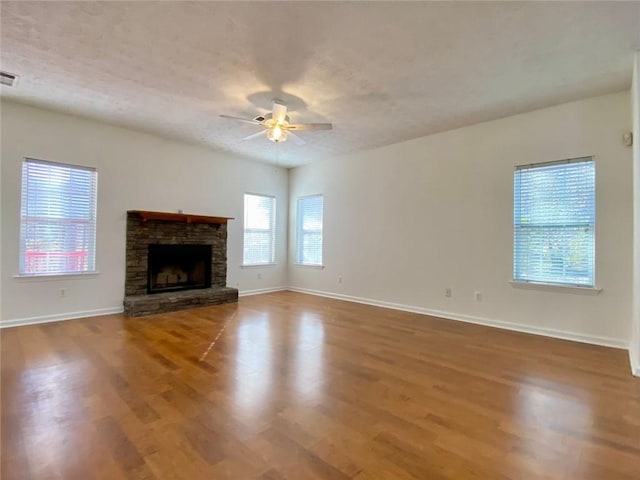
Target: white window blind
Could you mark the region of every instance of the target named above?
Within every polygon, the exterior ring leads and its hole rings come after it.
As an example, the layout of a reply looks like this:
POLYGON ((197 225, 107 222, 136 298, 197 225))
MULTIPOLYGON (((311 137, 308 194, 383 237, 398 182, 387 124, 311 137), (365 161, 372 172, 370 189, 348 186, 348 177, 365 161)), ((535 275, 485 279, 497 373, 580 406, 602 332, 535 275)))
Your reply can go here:
POLYGON ((251 265, 270 264, 275 262, 275 198, 270 196, 257 195, 253 194, 245 194, 244 199, 244 242, 243 265, 251 265))
POLYGON ((26 159, 23 164, 22 177, 20 246, 19 272, 24 275, 44 275, 89 272, 95 272, 97 173, 93 168, 74 166, 38 160, 26 159))
POLYGON ((313 195, 299 198, 297 203, 296 242, 296 263, 308 265, 322 265, 323 227, 323 195, 313 195))
POLYGON ((595 240, 595 164, 592 157, 556 162, 516 167, 514 182, 514 280, 518 281, 587 286, 594 286, 595 240))

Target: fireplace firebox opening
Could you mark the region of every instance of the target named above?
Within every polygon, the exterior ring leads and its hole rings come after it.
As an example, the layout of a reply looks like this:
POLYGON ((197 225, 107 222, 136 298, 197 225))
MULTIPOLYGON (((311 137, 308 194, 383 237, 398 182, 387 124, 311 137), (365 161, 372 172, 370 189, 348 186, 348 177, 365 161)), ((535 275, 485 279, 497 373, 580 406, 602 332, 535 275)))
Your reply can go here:
POLYGON ((148 244, 148 275, 147 290, 149 294, 192 289, 205 289, 211 287, 212 245, 204 244, 148 244))

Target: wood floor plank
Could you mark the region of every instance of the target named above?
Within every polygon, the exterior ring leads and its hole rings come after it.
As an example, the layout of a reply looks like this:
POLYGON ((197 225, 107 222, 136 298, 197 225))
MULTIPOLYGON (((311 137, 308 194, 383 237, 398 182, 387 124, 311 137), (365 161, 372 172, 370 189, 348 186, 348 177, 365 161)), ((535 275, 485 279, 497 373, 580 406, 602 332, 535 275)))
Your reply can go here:
POLYGON ((623 480, 640 478, 640 381, 629 374, 627 352, 289 292, 243 297, 236 303, 140 318, 113 315, 2 330, 0 341, 2 439, 1 477, 9 479, 125 479, 308 480, 543 479, 623 480))

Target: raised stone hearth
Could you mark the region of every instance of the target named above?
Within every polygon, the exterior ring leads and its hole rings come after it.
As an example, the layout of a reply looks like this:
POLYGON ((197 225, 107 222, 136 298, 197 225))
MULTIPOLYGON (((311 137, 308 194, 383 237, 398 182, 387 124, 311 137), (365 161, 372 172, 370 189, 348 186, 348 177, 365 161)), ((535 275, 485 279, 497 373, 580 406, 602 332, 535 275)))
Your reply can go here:
POLYGON ((142 316, 222 303, 236 302, 238 297, 238 289, 226 287, 227 251, 227 222, 230 218, 140 211, 128 211, 127 219, 126 271, 124 309, 128 316, 142 316), (197 288, 156 293, 158 281, 164 282, 172 276, 171 265, 167 266, 169 274, 154 272, 150 275, 149 262, 149 250, 157 252, 170 251, 166 247, 173 245, 210 245, 211 253, 210 257, 206 247, 206 274, 200 277, 206 279, 206 283, 199 282, 197 288))
POLYGON ((238 292, 236 288, 220 287, 206 289, 186 290, 175 292, 162 293, 147 295, 129 296, 125 297, 124 304, 125 312, 130 316, 134 317, 157 314, 186 309, 218 304, 236 302, 238 298, 238 292))

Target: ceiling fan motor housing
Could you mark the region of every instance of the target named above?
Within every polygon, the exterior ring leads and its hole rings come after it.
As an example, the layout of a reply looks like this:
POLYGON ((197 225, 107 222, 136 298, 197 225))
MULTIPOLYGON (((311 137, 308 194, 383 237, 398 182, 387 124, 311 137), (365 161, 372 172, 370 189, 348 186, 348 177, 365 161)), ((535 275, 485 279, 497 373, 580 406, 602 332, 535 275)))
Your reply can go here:
MULTIPOLYGON (((274 113, 270 112, 265 114, 261 114, 253 118, 253 121, 260 122, 260 123, 265 122, 272 119, 273 118, 273 114, 274 113)), ((290 120, 288 115, 285 115, 284 119, 284 123, 285 122, 289 123, 289 119, 290 120)))

